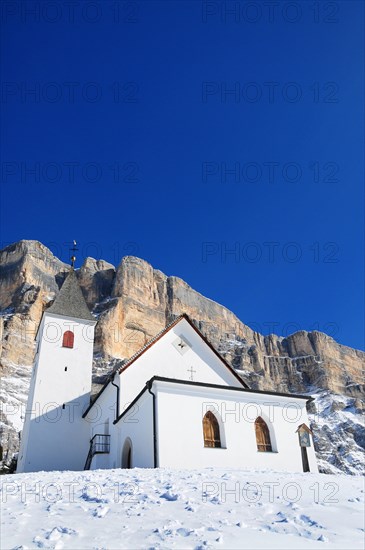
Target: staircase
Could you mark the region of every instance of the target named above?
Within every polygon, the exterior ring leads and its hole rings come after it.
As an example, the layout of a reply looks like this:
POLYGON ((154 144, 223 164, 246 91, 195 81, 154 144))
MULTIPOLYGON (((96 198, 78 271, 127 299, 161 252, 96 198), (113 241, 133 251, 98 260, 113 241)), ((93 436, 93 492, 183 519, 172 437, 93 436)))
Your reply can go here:
POLYGON ((90 445, 89 450, 85 464, 84 470, 89 470, 92 462, 92 460, 95 454, 101 454, 110 452, 110 435, 102 434, 95 434, 90 441, 90 445))

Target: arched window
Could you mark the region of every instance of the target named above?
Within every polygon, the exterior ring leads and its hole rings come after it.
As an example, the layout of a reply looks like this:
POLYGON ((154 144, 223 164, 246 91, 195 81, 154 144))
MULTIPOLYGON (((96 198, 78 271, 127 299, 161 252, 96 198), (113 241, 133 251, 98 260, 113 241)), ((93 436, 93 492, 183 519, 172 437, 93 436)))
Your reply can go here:
POLYGON ((204 446, 205 447, 213 447, 220 448, 221 444, 220 433, 218 421, 214 414, 209 410, 205 415, 203 419, 204 446))
POLYGON ((268 427, 265 421, 259 416, 255 422, 255 430, 257 446, 258 451, 268 452, 272 452, 272 447, 271 443, 270 434, 268 427))
POLYGON ((63 335, 63 339, 62 346, 68 348, 73 348, 74 344, 74 333, 71 331, 66 331, 63 335))

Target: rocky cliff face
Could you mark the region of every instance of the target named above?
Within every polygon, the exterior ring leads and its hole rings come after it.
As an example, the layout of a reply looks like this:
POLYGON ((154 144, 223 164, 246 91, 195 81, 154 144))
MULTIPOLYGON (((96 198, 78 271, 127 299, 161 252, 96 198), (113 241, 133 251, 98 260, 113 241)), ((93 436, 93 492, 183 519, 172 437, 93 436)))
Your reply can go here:
MULTIPOLYGON (((228 309, 204 297, 179 278, 167 276, 139 258, 126 256, 117 268, 104 261, 87 258, 78 272, 79 281, 88 305, 98 319, 95 346, 95 382, 100 382, 110 367, 110 362, 128 358, 177 316, 185 312, 252 388, 290 392, 309 392, 319 388, 350 399, 356 415, 361 409, 360 399, 364 390, 362 375, 365 353, 339 344, 323 333, 300 331, 286 338, 275 335, 263 336, 245 325, 228 309)), ((2 397, 6 410, 17 401, 24 403, 34 355, 34 338, 45 306, 54 299, 69 267, 54 256, 47 248, 37 241, 21 241, 0 251, 1 270, 0 274, 1 344, 1 375, 8 394, 2 397)), ((21 413, 5 414, 2 419, 2 448, 7 457, 17 448, 16 430, 21 429, 21 413)), ((362 437, 349 433, 349 438, 354 440, 357 446, 362 437)), ((327 455, 331 447, 330 443, 325 446, 327 455)))

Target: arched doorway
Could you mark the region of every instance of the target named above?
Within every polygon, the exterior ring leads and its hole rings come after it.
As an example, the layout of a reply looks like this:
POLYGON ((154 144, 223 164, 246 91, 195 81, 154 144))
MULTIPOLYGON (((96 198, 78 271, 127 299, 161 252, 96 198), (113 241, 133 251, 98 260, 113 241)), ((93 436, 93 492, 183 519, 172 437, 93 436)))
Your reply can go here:
POLYGON ((132 443, 130 439, 131 438, 127 438, 124 443, 122 453, 121 467, 124 468, 128 469, 132 468, 132 443))

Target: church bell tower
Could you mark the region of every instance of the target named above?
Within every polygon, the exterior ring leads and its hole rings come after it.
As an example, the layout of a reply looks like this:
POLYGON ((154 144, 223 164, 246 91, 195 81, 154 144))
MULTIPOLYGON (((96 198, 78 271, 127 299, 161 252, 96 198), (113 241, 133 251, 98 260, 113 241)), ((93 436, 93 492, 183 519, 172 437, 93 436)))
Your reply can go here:
POLYGON ((90 436, 88 422, 81 417, 89 404, 91 391, 94 330, 96 322, 89 310, 84 298, 73 267, 75 258, 72 256, 72 266, 55 301, 43 314, 36 338, 37 348, 33 370, 17 467, 17 473, 45 470, 82 470, 88 453, 90 436))

